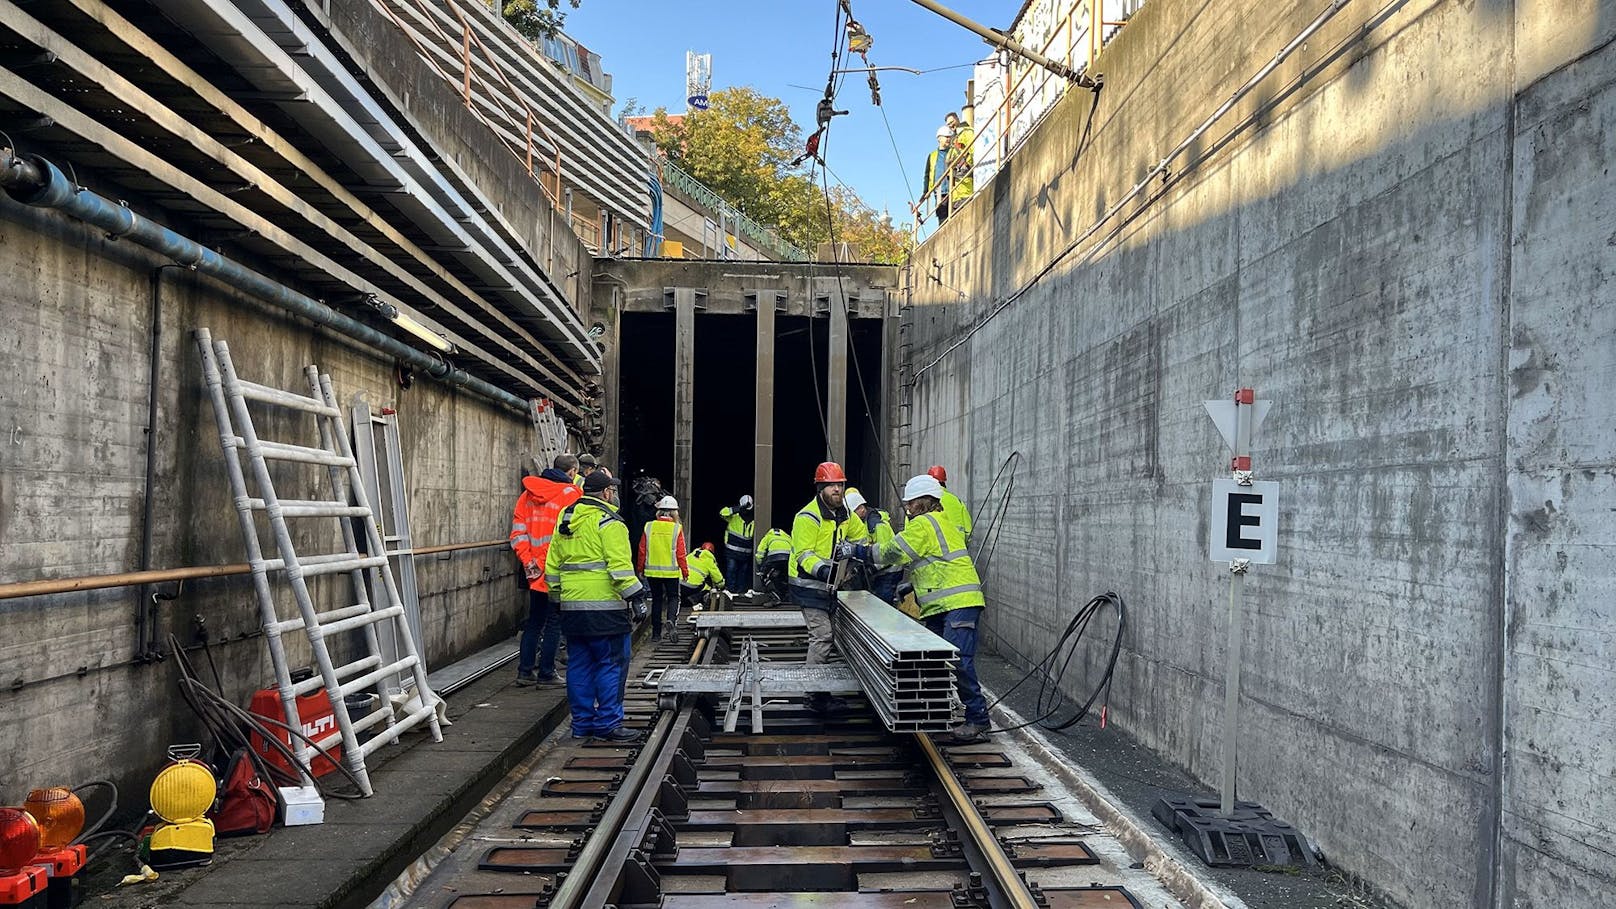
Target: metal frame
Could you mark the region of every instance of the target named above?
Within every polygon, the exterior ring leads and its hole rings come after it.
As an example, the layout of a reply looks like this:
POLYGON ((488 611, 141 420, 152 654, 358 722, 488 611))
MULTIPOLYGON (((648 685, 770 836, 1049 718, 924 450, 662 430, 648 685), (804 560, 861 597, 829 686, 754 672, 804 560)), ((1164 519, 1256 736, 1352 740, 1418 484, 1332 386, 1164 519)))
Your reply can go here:
MULTIPOLYGON (((376 503, 377 513, 374 518, 386 555, 396 572, 397 588, 402 598, 395 603, 387 600, 388 590, 379 570, 370 571, 370 588, 379 605, 400 605, 414 640, 423 640, 408 499, 396 411, 387 407, 376 413, 361 395, 356 395, 352 408, 354 448, 365 493, 369 501, 376 503)), ((390 623, 377 630, 384 662, 395 663, 400 657, 399 641, 390 623)), ((408 692, 414 688, 413 673, 400 672, 390 682, 396 692, 408 692)))

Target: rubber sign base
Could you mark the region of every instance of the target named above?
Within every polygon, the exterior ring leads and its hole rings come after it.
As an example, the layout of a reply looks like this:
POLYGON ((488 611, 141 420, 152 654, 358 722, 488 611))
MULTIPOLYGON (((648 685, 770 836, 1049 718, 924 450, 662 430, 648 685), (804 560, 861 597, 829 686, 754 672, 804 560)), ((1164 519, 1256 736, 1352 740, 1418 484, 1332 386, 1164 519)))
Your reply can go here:
POLYGON ((1318 864, 1313 847, 1299 830, 1275 817, 1258 803, 1236 801, 1229 817, 1219 814, 1220 803, 1216 797, 1163 796, 1152 807, 1152 816, 1180 835, 1190 851, 1210 866, 1263 867, 1312 867, 1318 864))

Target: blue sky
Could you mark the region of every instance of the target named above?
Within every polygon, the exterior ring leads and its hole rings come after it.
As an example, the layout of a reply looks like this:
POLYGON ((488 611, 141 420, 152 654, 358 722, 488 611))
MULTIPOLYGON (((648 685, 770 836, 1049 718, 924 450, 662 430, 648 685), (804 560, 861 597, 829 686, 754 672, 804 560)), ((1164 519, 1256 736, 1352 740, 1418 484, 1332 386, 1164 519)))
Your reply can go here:
MULTIPOLYGON (((837 0, 685 0, 583 0, 579 9, 569 11, 565 31, 601 56, 619 105, 633 97, 648 111, 662 105, 675 113, 685 108, 684 73, 686 50, 712 54, 713 89, 746 84, 788 103, 805 136, 814 129, 814 112, 829 66, 837 0)), ((838 99, 838 108, 851 111, 832 124, 827 160, 833 174, 855 189, 875 210, 887 205, 897 223, 908 221, 908 191, 882 117, 872 105, 861 73, 850 76, 838 99)), ((908 0, 853 0, 854 14, 876 40, 868 56, 873 64, 928 69, 970 63, 988 56, 991 49, 975 35, 908 0)), ((969 66, 916 76, 901 72, 880 72, 883 104, 912 186, 918 187, 926 154, 935 147, 935 133, 944 113, 962 107, 969 66)), ((1007 28, 1021 4, 1020 0, 950 0, 949 7, 990 27, 1007 28)))

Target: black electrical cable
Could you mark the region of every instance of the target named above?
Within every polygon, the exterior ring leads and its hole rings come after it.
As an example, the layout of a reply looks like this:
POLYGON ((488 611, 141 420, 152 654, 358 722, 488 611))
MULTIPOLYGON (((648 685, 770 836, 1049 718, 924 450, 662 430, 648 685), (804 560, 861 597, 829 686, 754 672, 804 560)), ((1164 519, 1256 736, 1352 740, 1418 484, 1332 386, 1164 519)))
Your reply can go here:
MULTIPOLYGON (((133 843, 132 858, 136 873, 144 873, 145 869, 139 854, 141 839, 136 833, 121 829, 113 829, 95 833, 76 842, 86 842, 103 839, 126 839, 133 843)), ((114 847, 108 844, 88 853, 86 859, 85 865, 93 863, 114 847)), ((145 819, 144 815, 141 820, 145 819)))
POLYGON ((300 785, 301 777, 262 760, 251 746, 250 733, 255 731, 261 740, 286 759, 288 767, 301 764, 291 748, 269 729, 274 727, 303 742, 345 776, 354 786, 356 792, 342 792, 314 779, 314 785, 323 797, 352 800, 362 799, 359 780, 344 764, 298 729, 278 720, 254 715, 236 705, 209 687, 196 676, 194 668, 176 645, 178 641, 171 635, 171 649, 181 656, 175 661, 182 675, 179 684, 182 694, 218 743, 231 752, 245 748, 262 775, 288 785, 300 785))
POLYGON ((76 796, 86 790, 98 787, 103 787, 110 790, 110 804, 100 818, 93 824, 82 830, 70 845, 76 845, 95 835, 111 818, 116 813, 119 802, 119 791, 116 785, 109 780, 94 780, 72 787, 70 791, 76 796))
POLYGON ((1113 677, 1127 626, 1127 609, 1122 595, 1109 591, 1091 599, 1073 615, 1054 647, 1013 685, 996 699, 989 709, 1002 703, 1032 677, 1036 675, 1039 681, 1038 694, 1035 704, 1037 716, 1013 726, 995 728, 992 732, 1004 732, 1036 725, 1051 731, 1062 731, 1076 725, 1086 717, 1097 701, 1101 704, 1101 725, 1105 723, 1113 677), (1108 605, 1116 612, 1116 632, 1103 675, 1082 705, 1069 717, 1051 722, 1051 718, 1060 710, 1063 700, 1060 686, 1093 619, 1108 605))

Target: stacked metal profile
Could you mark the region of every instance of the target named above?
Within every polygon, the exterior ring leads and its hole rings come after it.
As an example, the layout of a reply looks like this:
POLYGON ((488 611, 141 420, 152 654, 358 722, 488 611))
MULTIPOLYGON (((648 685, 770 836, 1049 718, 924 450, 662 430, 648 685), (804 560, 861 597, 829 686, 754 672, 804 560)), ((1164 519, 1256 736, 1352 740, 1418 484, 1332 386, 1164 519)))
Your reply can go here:
POLYGON ((951 720, 955 670, 958 662, 958 649, 866 590, 839 592, 840 608, 835 612, 834 632, 837 648, 858 678, 870 703, 890 730, 897 732, 946 731, 951 720))

